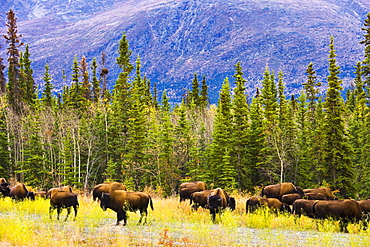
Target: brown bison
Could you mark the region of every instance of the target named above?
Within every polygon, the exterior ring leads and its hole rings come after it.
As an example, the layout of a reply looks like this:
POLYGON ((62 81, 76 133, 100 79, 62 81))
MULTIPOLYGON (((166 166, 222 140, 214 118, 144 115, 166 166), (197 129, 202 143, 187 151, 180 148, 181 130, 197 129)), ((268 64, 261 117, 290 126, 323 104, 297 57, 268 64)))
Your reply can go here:
POLYGON ((313 207, 316 201, 312 200, 302 199, 296 199, 292 205, 292 213, 295 215, 300 216, 303 214, 309 217, 314 218, 313 207))
POLYGON ((330 200, 335 200, 337 199, 330 188, 324 187, 318 187, 320 188, 304 189, 303 191, 305 195, 309 193, 316 193, 314 194, 320 193, 324 194, 327 199, 330 200))
POLYGON ((273 211, 276 212, 278 211, 283 212, 291 212, 289 205, 283 203, 276 198, 264 198, 252 197, 246 200, 246 213, 255 211, 258 207, 263 207, 263 206, 267 207, 273 211))
POLYGON ((182 188, 180 191, 180 202, 185 201, 187 199, 191 199, 191 196, 193 193, 203 191, 200 188, 196 187, 193 187, 189 188, 182 188))
POLYGON ((310 200, 329 200, 326 196, 325 194, 318 192, 320 193, 314 193, 310 192, 312 193, 305 193, 304 198, 310 200))
POLYGON ((72 187, 70 186, 61 186, 63 187, 58 187, 49 189, 47 193, 46 192, 46 196, 50 198, 53 191, 64 191, 71 192, 72 194, 73 190, 72 192, 72 187))
POLYGON ((9 196, 15 200, 22 200, 26 198, 33 200, 35 200, 34 194, 33 192, 29 192, 26 187, 23 183, 18 183, 18 184, 10 188, 9 196))
POLYGON ((92 192, 93 198, 94 201, 98 200, 96 199, 100 200, 102 193, 110 193, 114 191, 115 190, 123 190, 127 191, 127 187, 121 183, 117 182, 109 182, 105 183, 99 184, 94 187, 92 192))
POLYGON ((203 191, 195 192, 190 195, 190 206, 192 203, 192 207, 195 211, 196 210, 200 207, 205 208, 207 207, 207 203, 208 197, 214 190, 205 190, 203 191))
POLYGON ((127 211, 135 212, 139 209, 141 216, 138 222, 140 225, 144 216, 145 217, 144 224, 147 222, 147 214, 148 214, 147 210, 149 203, 152 210, 154 210, 152 201, 151 196, 147 194, 142 192, 129 192, 122 190, 116 190, 111 193, 103 193, 101 197, 100 204, 101 208, 105 211, 108 207, 109 208, 117 213, 117 220, 116 225, 119 225, 120 220, 124 220, 123 226, 127 224, 127 211))
POLYGON ((370 200, 368 199, 366 200, 364 200, 358 201, 358 205, 359 204, 361 209, 363 213, 368 214, 370 211, 370 200))
POLYGON ((1 180, 0 187, 0 192, 4 197, 6 196, 10 196, 10 184, 6 182, 7 181, 3 178, 0 179, 1 180))
POLYGON ((347 231, 346 228, 349 222, 356 223, 362 219, 362 212, 359 204, 357 201, 350 199, 346 199, 342 200, 318 201, 320 200, 315 201, 313 208, 313 213, 317 219, 323 219, 332 218, 340 221, 340 225, 341 231, 347 231))
POLYGON ((300 199, 303 197, 299 194, 297 193, 293 193, 291 194, 286 194, 282 196, 282 200, 280 200, 284 203, 289 204, 287 205, 291 205, 293 204, 295 200, 300 199))
POLYGON ((67 208, 67 214, 65 220, 66 222, 71 211, 71 207, 75 208, 74 209, 75 217, 74 215, 74 220, 76 219, 79 205, 76 192, 75 194, 69 191, 66 191, 55 189, 51 191, 50 192, 50 201, 49 216, 51 220, 52 218, 52 214, 55 209, 57 209, 57 219, 59 220, 60 213, 61 213, 63 208, 67 208))
POLYGON ((193 182, 185 182, 180 185, 180 190, 184 188, 191 188, 196 187, 200 189, 201 190, 206 190, 208 189, 206 183, 205 183, 201 181, 197 181, 193 182))
POLYGON ((208 197, 207 202, 207 207, 210 211, 212 221, 215 222, 216 220, 216 216, 217 212, 220 216, 224 208, 225 210, 228 205, 228 196, 224 190, 220 188, 216 188, 208 197))
POLYGON ((280 200, 281 201, 282 200, 282 196, 286 194, 299 193, 302 197, 304 193, 300 187, 297 187, 292 184, 294 183, 286 182, 285 182, 283 183, 273 185, 269 185, 263 188, 262 191, 261 196, 264 197, 264 196, 267 198, 276 198, 280 200))

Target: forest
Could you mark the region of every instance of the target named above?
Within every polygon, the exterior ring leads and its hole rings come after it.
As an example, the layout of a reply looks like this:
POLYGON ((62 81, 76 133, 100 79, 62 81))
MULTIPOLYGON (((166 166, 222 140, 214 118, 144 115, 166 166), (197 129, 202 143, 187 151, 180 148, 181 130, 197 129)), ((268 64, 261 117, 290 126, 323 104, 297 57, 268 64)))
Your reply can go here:
POLYGON ((12 182, 22 182, 31 187, 45 190, 63 185, 70 185, 87 191, 102 181, 120 181, 133 190, 143 190, 148 187, 165 196, 176 193, 181 182, 202 180, 212 187, 219 187, 240 192, 252 191, 261 186, 288 181, 303 188, 325 186, 338 190, 341 197, 364 198, 370 196, 369 132, 370 128, 369 99, 370 75, 370 13, 364 22, 363 31, 364 58, 354 65, 353 87, 344 91, 340 74, 340 67, 337 63, 333 35, 328 42, 328 72, 325 91, 317 79, 314 64, 307 64, 306 79, 299 95, 286 95, 283 70, 276 73, 266 67, 261 84, 254 95, 247 95, 241 62, 236 63, 233 78, 224 78, 217 105, 209 104, 207 78, 194 73, 190 88, 180 104, 172 105, 165 91, 159 96, 155 85, 141 73, 140 56, 132 63, 131 51, 124 31, 120 40, 116 61, 121 71, 112 89, 107 89, 107 76, 109 69, 104 66, 105 56, 103 51, 100 64, 95 57, 89 65, 85 56, 80 59, 74 56, 71 68, 65 68, 62 78, 53 78, 46 63, 43 77, 44 85, 41 91, 36 87, 28 45, 23 43, 17 25, 15 13, 11 10, 7 14, 5 44, 7 59, 0 58, 0 176, 12 182), (53 80, 65 85, 61 92, 54 92, 53 80), (71 71, 71 80, 67 80, 67 72, 71 71))

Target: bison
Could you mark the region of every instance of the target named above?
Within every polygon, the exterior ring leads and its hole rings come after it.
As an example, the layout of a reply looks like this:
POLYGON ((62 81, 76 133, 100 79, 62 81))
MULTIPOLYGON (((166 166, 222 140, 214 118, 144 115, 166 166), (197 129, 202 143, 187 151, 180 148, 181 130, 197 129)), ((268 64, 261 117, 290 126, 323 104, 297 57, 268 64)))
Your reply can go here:
POLYGON ((370 200, 368 199, 366 200, 364 200, 358 201, 358 205, 359 204, 361 209, 364 214, 368 214, 370 211, 370 200))
POLYGON ((109 208, 117 213, 117 220, 116 225, 119 225, 120 220, 124 220, 123 226, 127 224, 127 211, 135 212, 139 209, 141 216, 138 222, 140 225, 144 216, 145 218, 144 225, 147 221, 147 214, 148 214, 147 210, 149 203, 152 210, 154 210, 152 201, 151 196, 147 194, 142 192, 129 192, 122 190, 116 190, 111 193, 103 193, 100 200, 100 206, 104 211, 109 208))
POLYGON ((312 200, 302 199, 296 199, 292 205, 292 213, 295 215, 300 216, 303 214, 311 218, 314 218, 313 207, 316 201, 312 200))
POLYGON ((282 200, 280 200, 284 203, 289 204, 287 205, 291 205, 293 204, 295 200, 303 198, 301 197, 303 196, 297 193, 293 193, 291 194, 286 194, 282 196, 282 200))
POLYGON ((58 187, 49 189, 47 193, 46 192, 46 197, 49 197, 50 198, 53 191, 64 191, 71 192, 72 194, 73 190, 72 192, 72 187, 70 186, 61 186, 63 187, 58 187))
POLYGON ((0 192, 4 197, 6 196, 10 196, 10 184, 6 182, 2 182, 4 183, 0 183, 0 192))
POLYGON ((182 188, 180 191, 180 202, 185 201, 187 199, 191 199, 191 196, 193 193, 203 191, 200 188, 196 187, 193 187, 189 188, 182 188))
POLYGON ((322 201, 316 200, 313 206, 313 213, 317 219, 323 219, 332 218, 340 221, 340 225, 341 231, 347 231, 347 226, 349 222, 356 223, 362 219, 362 212, 359 204, 357 201, 350 199, 345 199, 343 200, 338 200, 322 201))
MULTIPOLYGON (((320 188, 304 189, 303 191, 306 196, 308 193, 314 193, 316 194, 321 193, 329 200, 335 200, 337 199, 330 188, 324 187, 318 187, 320 188)), ((313 194, 309 194, 311 195, 313 194)))
POLYGON ((74 209, 75 217, 74 215, 74 220, 76 219, 79 205, 76 192, 75 194, 69 191, 66 191, 55 189, 50 192, 50 201, 49 216, 51 220, 52 218, 52 214, 55 209, 57 209, 57 219, 59 220, 60 213, 61 213, 63 208, 67 208, 67 214, 65 220, 66 222, 71 212, 71 207, 75 208, 74 209))
POLYGON ((207 202, 208 206, 207 206, 210 211, 212 221, 215 222, 216 218, 216 213, 221 214, 223 209, 225 209, 228 205, 228 196, 224 190, 220 188, 216 188, 208 197, 207 202))
POLYGON ((318 192, 320 193, 315 193, 309 192, 311 193, 305 193, 304 198, 310 200, 329 200, 326 196, 325 194, 318 192))
POLYGON ((200 207, 205 208, 207 208, 207 202, 208 196, 215 190, 205 190, 203 191, 195 192, 190 195, 190 204, 193 204, 192 207, 195 211, 196 210, 200 207))
POLYGON ((180 190, 184 188, 191 188, 196 187, 200 189, 201 190, 206 190, 208 189, 206 183, 205 183, 201 181, 196 181, 194 182, 186 182, 181 184, 180 186, 180 190))
POLYGON ((26 198, 28 198, 32 200, 35 200, 34 194, 33 192, 29 192, 26 187, 23 183, 20 183, 10 188, 9 196, 15 200, 22 200, 26 198))
POLYGON ((266 198, 250 197, 246 202, 246 212, 252 212, 259 207, 263 206, 267 207, 272 210, 276 212, 278 211, 283 212, 291 212, 289 205, 283 203, 276 198, 266 198))
POLYGON ((263 188, 262 191, 261 196, 264 197, 264 196, 268 198, 276 198, 280 200, 281 202, 283 194, 284 195, 287 194, 297 193, 303 196, 304 194, 301 188, 299 187, 294 186, 293 183, 287 182, 283 183, 273 185, 269 185, 263 188))
POLYGON ((102 193, 110 193, 113 191, 116 190, 123 190, 127 191, 127 187, 121 183, 117 182, 106 182, 108 183, 104 183, 96 185, 93 189, 92 193, 93 197, 93 201, 100 200, 102 193), (111 191, 111 188, 113 190, 111 191))

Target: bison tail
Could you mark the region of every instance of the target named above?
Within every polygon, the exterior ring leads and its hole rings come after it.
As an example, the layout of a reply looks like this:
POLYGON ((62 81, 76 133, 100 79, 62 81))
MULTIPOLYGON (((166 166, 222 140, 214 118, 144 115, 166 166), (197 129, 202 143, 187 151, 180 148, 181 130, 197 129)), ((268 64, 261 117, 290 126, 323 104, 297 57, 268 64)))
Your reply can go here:
POLYGON ((152 200, 149 194, 149 201, 151 209, 154 210, 152 200))

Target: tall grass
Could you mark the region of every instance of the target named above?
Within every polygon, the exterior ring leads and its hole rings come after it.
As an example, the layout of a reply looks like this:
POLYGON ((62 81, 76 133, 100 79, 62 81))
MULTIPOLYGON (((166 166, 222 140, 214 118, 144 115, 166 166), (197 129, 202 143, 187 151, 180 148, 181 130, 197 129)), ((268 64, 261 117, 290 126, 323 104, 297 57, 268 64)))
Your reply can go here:
POLYGON ((362 230, 359 225, 351 225, 347 228, 351 234, 339 234, 338 222, 327 220, 318 223, 314 220, 307 217, 296 218, 287 214, 274 214, 267 210, 258 210, 252 214, 245 214, 245 201, 242 197, 237 199, 237 209, 233 212, 227 210, 217 219, 217 223, 212 222, 208 210, 200 209, 195 212, 191 210, 188 201, 180 203, 178 198, 153 198, 154 211, 149 209, 148 224, 143 226, 136 225, 140 217, 139 213, 128 212, 129 217, 127 226, 115 226, 116 220, 116 213, 110 210, 102 211, 98 203, 93 201, 88 197, 79 197, 80 206, 76 221, 73 221, 73 210, 67 221, 65 221, 66 210, 63 210, 60 221, 56 220, 56 210, 51 220, 49 218, 49 211, 50 201, 38 198, 34 201, 26 201, 14 203, 10 198, 0 199, 0 246, 55 246, 59 247, 68 246, 250 246, 284 246, 288 245, 295 246, 334 246, 339 239, 343 246, 359 246, 370 245, 370 234, 368 230, 362 230))

